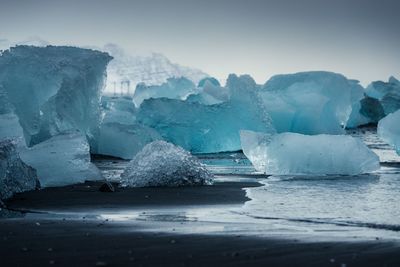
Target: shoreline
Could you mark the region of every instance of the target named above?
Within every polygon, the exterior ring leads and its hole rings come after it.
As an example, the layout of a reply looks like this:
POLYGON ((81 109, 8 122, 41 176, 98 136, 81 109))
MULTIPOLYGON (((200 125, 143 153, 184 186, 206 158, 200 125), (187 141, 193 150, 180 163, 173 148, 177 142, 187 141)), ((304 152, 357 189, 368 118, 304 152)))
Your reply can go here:
POLYGON ((243 188, 261 186, 258 182, 226 182, 217 182, 214 186, 170 188, 117 188, 116 192, 105 193, 98 190, 102 183, 94 182, 58 188, 51 188, 18 194, 6 203, 10 209, 32 211, 20 216, 0 219, 0 256, 2 260, 1 266, 172 266, 335 266, 343 267, 360 266, 400 266, 400 243, 392 240, 378 239, 363 240, 357 239, 352 240, 339 238, 326 241, 298 236, 281 235, 266 232, 262 235, 246 234, 246 228, 241 228, 240 222, 227 223, 215 221, 197 221, 185 216, 185 212, 192 207, 196 211, 213 207, 230 207, 243 204, 249 200, 243 188), (126 211, 140 212, 148 210, 147 216, 121 220, 105 217, 110 212, 123 215, 126 211), (164 212, 169 209, 175 209, 178 214, 174 217, 164 212))

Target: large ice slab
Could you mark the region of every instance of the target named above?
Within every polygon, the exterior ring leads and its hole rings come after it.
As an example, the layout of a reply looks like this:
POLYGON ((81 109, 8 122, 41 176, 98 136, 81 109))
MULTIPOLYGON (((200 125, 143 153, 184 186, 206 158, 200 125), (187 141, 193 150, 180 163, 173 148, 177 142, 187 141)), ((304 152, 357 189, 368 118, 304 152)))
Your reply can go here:
POLYGON ((153 129, 136 122, 136 109, 131 97, 112 97, 102 96, 102 103, 103 117, 98 131, 91 145, 91 151, 92 153, 118 157, 125 159, 131 159, 147 144, 156 140, 162 139, 160 135, 153 129))
POLYGON ((231 95, 229 101, 220 104, 210 105, 205 105, 195 102, 186 101, 162 98, 145 100, 142 104, 137 115, 138 120, 144 124, 157 130, 165 140, 182 147, 187 150, 197 153, 209 153, 227 151, 236 151, 241 149, 239 131, 244 129, 262 132, 270 132, 275 130, 271 124, 269 115, 265 111, 265 109, 256 94, 257 86, 252 78, 246 75, 242 76, 230 75, 227 84, 231 95))
POLYGON ((163 141, 155 141, 145 146, 135 157, 129 164, 121 176, 121 185, 125 187, 138 187, 161 186, 173 187, 180 186, 207 185, 212 184, 213 176, 199 160, 183 149, 170 143, 163 141))
POLYGON ((305 135, 294 133, 284 133, 272 135, 247 131, 241 131, 241 139, 243 152, 253 164, 257 171, 263 172, 268 174, 287 175, 295 174, 299 175, 303 174, 308 175, 327 175, 334 174, 353 175, 372 172, 380 168, 378 156, 374 153, 359 139, 344 135, 305 135))
POLYGON ((68 132, 66 133, 62 133, 51 138, 34 146, 21 151, 20 155, 23 161, 36 169, 42 187, 46 187, 61 186, 85 182, 87 180, 100 180, 102 179, 100 171, 90 162, 89 144, 88 143, 85 136, 78 132, 68 132))
POLYGON ((105 76, 106 65, 112 59, 108 54, 92 50, 72 47, 63 47, 49 46, 45 47, 17 46, 3 52, 0 58, 0 84, 8 96, 10 103, 15 107, 15 112, 24 131, 25 138, 28 145, 36 144, 66 130, 77 129, 90 138, 97 127, 99 119, 99 99, 105 76))
POLYGON ((353 103, 359 101, 362 96, 363 88, 359 85, 357 81, 349 80, 343 75, 329 72, 317 71, 274 76, 265 84, 260 92, 260 94, 278 132, 295 132, 305 134, 339 134, 343 133, 352 110, 353 103))
POLYGON ((6 199, 12 197, 16 193, 38 189, 40 186, 35 169, 34 169, 26 164, 21 160, 17 151, 17 145, 14 141, 10 140, 2 140, 0 143, 0 199, 6 199))
POLYGON ((135 104, 138 108, 145 99, 156 98, 161 98, 163 97, 173 99, 180 99, 184 100, 188 96, 196 91, 196 87, 194 83, 188 79, 184 77, 178 78, 168 78, 166 82, 160 85, 156 85, 148 86, 143 83, 137 84, 133 98, 135 104))
POLYGON ((397 111, 388 115, 379 121, 377 130, 379 137, 383 139, 386 142, 395 148, 396 152, 400 155, 400 110, 397 111))

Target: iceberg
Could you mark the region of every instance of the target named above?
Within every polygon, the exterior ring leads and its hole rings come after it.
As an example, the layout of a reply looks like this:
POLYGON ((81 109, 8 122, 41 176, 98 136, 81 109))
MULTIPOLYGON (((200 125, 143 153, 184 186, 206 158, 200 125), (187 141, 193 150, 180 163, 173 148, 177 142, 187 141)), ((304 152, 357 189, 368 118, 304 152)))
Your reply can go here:
POLYGON ((145 146, 128 165, 121 176, 121 186, 126 187, 149 187, 164 186, 171 187, 201 185, 211 185, 213 180, 213 176, 199 160, 183 149, 170 143, 163 141, 155 141, 145 146))
POLYGON ((2 140, 0 143, 0 201, 12 197, 16 193, 38 189, 40 186, 35 169, 34 169, 26 164, 21 160, 17 151, 17 144, 12 140, 2 140))
POLYGON ((102 106, 103 114, 99 129, 90 148, 92 153, 117 157, 125 159, 131 159, 147 144, 156 140, 161 140, 161 137, 156 130, 141 124, 136 121, 136 109, 131 97, 112 97, 102 96, 102 106))
POLYGON ((163 98, 163 97, 171 99, 180 99, 185 100, 188 96, 196 91, 196 87, 194 83, 188 79, 184 77, 178 78, 168 78, 166 82, 160 85, 156 85, 148 86, 143 83, 137 84, 135 92, 133 98, 135 104, 138 108, 145 99, 156 98, 163 98))
POLYGON ((0 55, 0 85, 7 94, 9 101, 15 109, 15 113, 23 130, 27 145, 31 146, 48 139, 64 131, 76 129, 91 138, 98 126, 99 116, 99 100, 105 77, 105 72, 108 62, 112 59, 108 54, 92 50, 72 47, 63 47, 49 46, 45 47, 17 46, 5 51, 0 55))
POLYGON ((37 173, 41 186, 46 187, 62 186, 79 183, 83 183, 87 180, 101 180, 102 178, 100 171, 90 161, 89 145, 84 135, 77 131, 62 133, 29 148, 21 149, 20 156, 23 161, 37 170, 37 173))
POLYGON ((400 155, 400 110, 397 111, 388 115, 379 121, 377 130, 378 134, 379 137, 392 146, 393 146, 397 153, 398 154, 400 155))
POLYGON ((229 101, 223 103, 212 105, 205 105, 195 102, 186 101, 162 98, 145 100, 140 107, 137 116, 138 121, 149 127, 154 128, 165 140, 192 152, 197 153, 212 153, 226 151, 236 151, 241 149, 239 131, 243 129, 269 133, 275 131, 270 121, 270 118, 263 105, 256 94, 257 86, 252 78, 248 75, 238 76, 232 74, 228 78, 227 85, 231 95, 229 101))
POLYGON ((296 133, 282 133, 274 135, 254 132, 250 131, 241 131, 240 135, 241 139, 243 152, 252 163, 257 171, 269 174, 282 175, 354 175, 372 172, 379 169, 380 165, 378 156, 373 152, 359 139, 344 135, 304 135, 296 133))
POLYGON ((359 101, 362 96, 363 88, 359 85, 357 81, 349 80, 341 74, 320 71, 316 71, 274 76, 267 82, 259 92, 267 110, 271 117, 274 125, 278 132, 293 132, 305 134, 342 134, 350 116, 353 104, 359 101))
POLYGON ((107 93, 125 93, 130 94, 130 85, 133 89, 140 83, 144 83, 147 85, 160 85, 166 82, 168 78, 179 77, 185 77, 197 84, 202 78, 209 76, 202 71, 197 69, 183 66, 173 63, 165 56, 159 53, 145 53, 129 54, 116 44, 106 44, 101 50, 109 53, 114 58, 107 67, 107 84, 106 89, 107 93))

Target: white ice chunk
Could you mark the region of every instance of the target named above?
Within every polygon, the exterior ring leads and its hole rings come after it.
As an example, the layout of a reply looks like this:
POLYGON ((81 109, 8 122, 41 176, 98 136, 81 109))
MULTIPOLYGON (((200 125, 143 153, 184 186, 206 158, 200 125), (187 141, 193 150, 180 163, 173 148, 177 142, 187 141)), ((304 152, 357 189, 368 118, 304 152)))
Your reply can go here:
POLYGON ((334 174, 353 175, 375 171, 380 168, 378 156, 374 153, 359 139, 343 135, 326 135, 324 134, 311 136, 294 133, 284 133, 273 135, 252 132, 250 131, 241 131, 241 139, 243 152, 253 164, 257 171, 263 172, 269 174, 285 175, 296 174, 306 174, 327 175, 334 174))
POLYGON ((187 100, 191 102, 197 102, 206 105, 212 105, 222 103, 228 101, 230 96, 229 88, 225 88, 220 86, 219 82, 214 78, 205 78, 199 82, 198 92, 189 96, 187 100))
POLYGON ((39 188, 39 183, 36 172, 34 169, 26 164, 21 160, 17 151, 17 146, 15 142, 11 140, 4 140, 0 142, 0 199, 6 199, 12 197, 16 193, 33 190, 39 188))
POLYGON ((85 136, 78 132, 73 132, 71 133, 63 133, 53 137, 32 147, 21 151, 20 155, 24 162, 25 162, 36 169, 41 185, 44 187, 62 186, 71 184, 82 183, 86 180, 101 180, 101 173, 90 161, 89 146, 85 136))
POLYGON ((169 186, 170 187, 182 186, 201 185, 208 185, 212 184, 213 176, 199 160, 188 152, 181 148, 165 141, 155 141, 145 146, 135 157, 129 164, 121 176, 121 185, 127 187, 169 186))
POLYGON ((196 87, 194 83, 188 79, 184 77, 179 78, 168 78, 166 82, 160 85, 147 86, 146 84, 142 83, 138 84, 133 97, 135 104, 138 108, 145 99, 156 98, 161 98, 163 97, 171 99, 180 99, 185 100, 188 96, 196 91, 196 87))
POLYGON ((107 92, 111 93, 116 91, 129 94, 129 87, 135 88, 137 84, 144 82, 147 85, 159 85, 166 82, 168 78, 177 77, 185 77, 197 84, 201 79, 208 76, 207 74, 198 69, 182 66, 172 62, 165 56, 159 53, 145 53, 141 52, 134 54, 129 54, 116 44, 106 44, 102 50, 106 51, 114 58, 107 67, 107 92))
POLYGON ((400 110, 397 111, 388 115, 379 121, 378 125, 378 129, 377 129, 379 137, 383 139, 386 142, 395 148, 396 152, 400 155, 400 110))

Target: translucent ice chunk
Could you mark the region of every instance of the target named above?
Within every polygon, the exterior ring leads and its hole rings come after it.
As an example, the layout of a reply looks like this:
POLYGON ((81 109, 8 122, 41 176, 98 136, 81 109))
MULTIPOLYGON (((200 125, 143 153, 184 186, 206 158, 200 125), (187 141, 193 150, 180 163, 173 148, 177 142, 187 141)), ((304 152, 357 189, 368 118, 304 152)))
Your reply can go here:
POLYGON ((235 151, 241 149, 239 131, 244 129, 262 132, 273 132, 274 129, 270 122, 270 118, 256 94, 257 86, 252 78, 247 75, 240 76, 230 75, 227 84, 231 95, 229 101, 220 104, 212 105, 205 105, 194 102, 162 98, 145 100, 142 104, 137 115, 138 120, 144 124, 155 129, 167 141, 180 146, 189 151, 199 153, 209 153, 227 151, 235 151))
POLYGON ((93 134, 93 130, 98 127, 99 117, 99 99, 105 76, 106 65, 112 59, 108 54, 92 50, 73 47, 61 47, 49 46, 45 47, 17 46, 3 52, 0 58, 0 85, 8 95, 9 101, 15 107, 15 112, 24 131, 25 139, 29 146, 36 144, 66 130, 73 130, 77 129, 90 138, 93 134))
POLYGON ((102 96, 103 118, 94 141, 91 147, 92 153, 112 156, 127 159, 131 159, 147 144, 153 141, 162 139, 160 135, 153 129, 136 122, 136 109, 131 97, 108 97, 102 96))
POLYGON ((170 187, 182 186, 201 185, 208 185, 212 184, 213 176, 199 160, 188 152, 179 147, 164 141, 155 141, 145 146, 135 157, 129 164, 121 176, 121 185, 127 187, 169 186, 170 187))
POLYGON ((170 78, 164 83, 160 85, 147 86, 143 83, 138 84, 133 97, 135 104, 138 108, 145 99, 156 98, 161 98, 163 97, 171 99, 180 99, 184 100, 188 96, 196 91, 196 87, 194 83, 185 77, 179 78, 170 78))
POLYGON ((282 175, 293 174, 334 174, 353 175, 375 171, 380 168, 378 156, 374 153, 359 139, 343 135, 325 135, 325 134, 309 136, 295 133, 284 133, 273 135, 252 132, 250 131, 241 131, 241 139, 243 152, 249 159, 257 170, 269 174, 278 174, 282 175))
POLYGON ((74 132, 70 133, 63 133, 53 137, 32 147, 21 151, 20 155, 23 161, 36 169, 40 182, 43 187, 58 186, 62 186, 72 184, 81 183, 87 180, 100 180, 102 179, 100 171, 90 162, 89 146, 85 136, 78 132, 74 132))
POLYGON ((343 75, 329 72, 318 71, 316 72, 306 72, 284 75, 278 75, 271 78, 264 86, 260 94, 278 132, 295 132, 305 134, 319 134, 323 133, 332 134, 339 134, 343 133, 352 110, 352 103, 359 100, 360 94, 354 93, 363 90, 356 81, 346 79, 343 75))
POLYGON ((398 154, 400 155, 400 110, 397 111, 388 115, 379 121, 378 125, 378 129, 377 129, 379 137, 381 138, 389 144, 393 146, 398 154))

